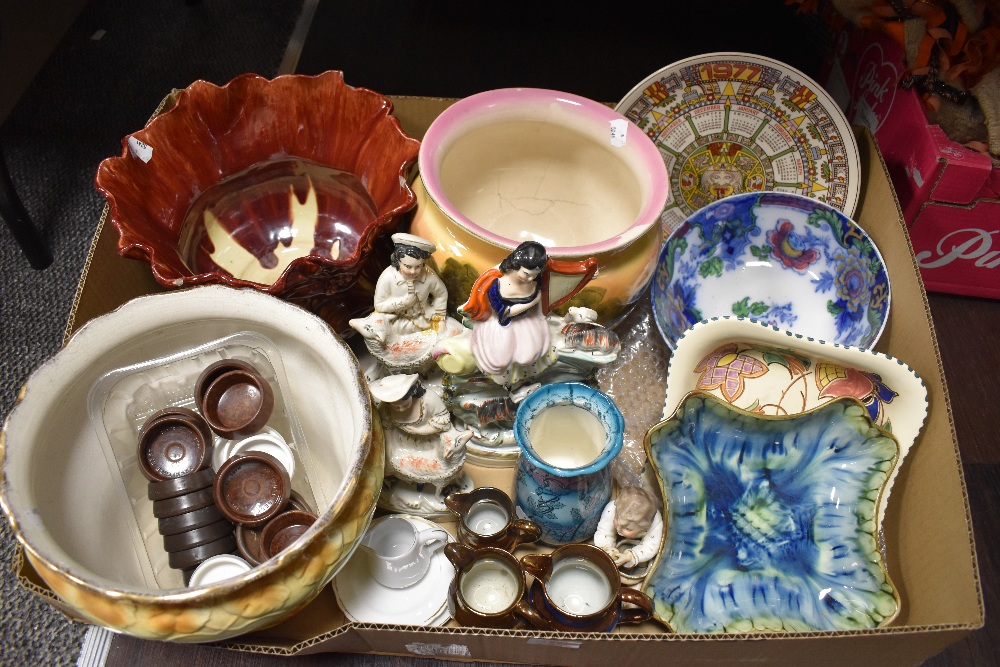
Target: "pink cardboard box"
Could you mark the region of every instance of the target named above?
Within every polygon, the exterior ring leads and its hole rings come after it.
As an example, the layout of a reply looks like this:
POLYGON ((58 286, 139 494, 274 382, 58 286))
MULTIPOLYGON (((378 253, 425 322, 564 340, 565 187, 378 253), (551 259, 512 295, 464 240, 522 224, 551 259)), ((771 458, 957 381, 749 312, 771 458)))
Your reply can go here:
POLYGON ((878 31, 853 28, 840 34, 825 77, 827 90, 843 107, 850 121, 870 128, 883 155, 908 226, 918 265, 927 290, 1000 298, 1000 169, 995 167, 989 157, 950 140, 937 125, 928 123, 919 93, 898 87, 905 73, 904 53, 899 45, 878 31))

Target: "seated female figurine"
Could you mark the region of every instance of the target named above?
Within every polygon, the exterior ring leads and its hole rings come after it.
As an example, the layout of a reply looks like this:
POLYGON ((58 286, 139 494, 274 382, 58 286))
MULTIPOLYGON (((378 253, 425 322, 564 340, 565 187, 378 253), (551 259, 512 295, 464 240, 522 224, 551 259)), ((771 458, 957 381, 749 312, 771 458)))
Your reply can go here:
POLYGON ((527 241, 521 244, 494 269, 490 269, 481 275, 473 286, 469 299, 460 309, 475 322, 471 337, 471 349, 479 369, 493 379, 497 384, 510 385, 524 378, 536 375, 556 360, 556 356, 551 341, 549 327, 542 309, 542 285, 539 279, 548 259, 544 246, 534 241, 527 241))

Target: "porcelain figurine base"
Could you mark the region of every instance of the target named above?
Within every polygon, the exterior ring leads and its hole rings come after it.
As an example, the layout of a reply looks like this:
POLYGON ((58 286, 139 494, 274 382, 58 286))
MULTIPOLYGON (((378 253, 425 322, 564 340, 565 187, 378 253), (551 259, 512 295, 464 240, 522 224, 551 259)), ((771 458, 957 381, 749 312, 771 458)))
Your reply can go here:
POLYGON ((369 352, 384 365, 389 373, 426 373, 434 367, 434 351, 445 339, 462 334, 466 330, 459 322, 451 318, 447 318, 440 324, 440 330, 430 329, 415 332, 389 339, 386 336, 385 316, 380 313, 373 313, 367 317, 356 320, 351 320, 351 324, 361 335, 369 352))
POLYGON ((466 374, 446 373, 442 381, 446 403, 461 428, 472 429, 473 435, 467 446, 467 460, 488 467, 514 467, 520 451, 514 437, 513 426, 518 404, 541 386, 562 382, 578 382, 592 384, 595 370, 615 361, 622 346, 614 331, 597 324, 591 319, 593 311, 581 308, 571 308, 565 317, 551 316, 547 318, 555 361, 538 374, 509 385, 499 384, 490 377, 480 373, 466 374))
MULTIPOLYGON (((631 567, 619 566, 620 577, 623 583, 630 586, 640 583, 647 576, 653 561, 647 561, 631 567)), ((639 539, 623 538, 617 542, 616 547, 619 551, 624 551, 639 544, 639 539)))
POLYGON ((458 492, 465 493, 472 491, 476 486, 471 478, 464 472, 438 492, 434 485, 427 483, 415 483, 395 478, 386 478, 377 504, 380 508, 388 511, 415 515, 434 520, 446 520, 454 517, 445 505, 444 498, 450 493, 458 492))

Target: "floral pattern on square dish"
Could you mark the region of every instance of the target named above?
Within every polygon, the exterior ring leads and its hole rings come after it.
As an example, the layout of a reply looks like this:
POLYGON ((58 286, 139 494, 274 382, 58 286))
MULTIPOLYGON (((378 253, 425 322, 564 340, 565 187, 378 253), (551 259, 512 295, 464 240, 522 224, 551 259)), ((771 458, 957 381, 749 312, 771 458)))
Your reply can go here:
POLYGON ((690 391, 704 391, 738 408, 762 415, 786 415, 804 412, 837 398, 853 397, 865 405, 873 422, 893 435, 900 447, 900 455, 885 487, 879 505, 879 526, 883 523, 891 488, 905 458, 918 439, 928 413, 928 391, 919 375, 903 361, 882 353, 808 338, 758 322, 741 318, 721 317, 697 323, 678 340, 676 350, 670 355, 666 394, 662 418, 667 419, 690 391))
POLYGON ((790 417, 766 417, 737 409, 707 394, 692 392, 671 418, 650 430, 645 443, 666 500, 667 529, 662 550, 642 589, 654 600, 654 616, 678 633, 731 633, 789 631, 840 631, 879 627, 891 621, 899 612, 899 597, 887 573, 876 540, 876 510, 881 492, 899 452, 894 438, 873 425, 864 406, 852 398, 839 399, 814 410, 790 417))

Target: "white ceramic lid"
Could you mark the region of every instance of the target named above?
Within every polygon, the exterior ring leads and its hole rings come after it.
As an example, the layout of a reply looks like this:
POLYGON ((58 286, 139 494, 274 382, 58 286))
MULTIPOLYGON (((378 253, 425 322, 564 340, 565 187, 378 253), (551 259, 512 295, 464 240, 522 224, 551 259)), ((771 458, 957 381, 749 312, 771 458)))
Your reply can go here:
POLYGON ((272 428, 266 426, 265 430, 241 440, 230 446, 227 458, 253 451, 267 453, 279 461, 285 468, 290 478, 294 477, 295 467, 295 460, 294 453, 281 435, 272 428))
POLYGON ((244 559, 234 555, 224 554, 209 558, 203 562, 195 569, 190 578, 189 587, 193 587, 214 584, 239 575, 252 569, 251 565, 244 559))

